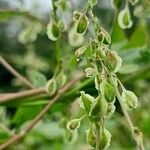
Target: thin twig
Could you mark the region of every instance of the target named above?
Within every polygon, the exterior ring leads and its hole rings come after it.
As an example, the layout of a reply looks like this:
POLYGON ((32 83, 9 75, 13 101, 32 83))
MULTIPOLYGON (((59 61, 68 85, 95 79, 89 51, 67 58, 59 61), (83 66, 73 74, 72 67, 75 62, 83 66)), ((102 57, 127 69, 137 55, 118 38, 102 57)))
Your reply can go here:
POLYGON ((69 89, 70 88, 78 81, 82 79, 84 76, 83 74, 73 80, 69 82, 69 83, 64 86, 59 90, 58 91, 56 95, 56 96, 53 97, 44 108, 29 124, 25 129, 21 131, 17 134, 4 143, 0 145, 0 150, 2 150, 6 148, 17 141, 21 140, 36 124, 48 111, 53 104, 69 89))
POLYGON ((10 135, 11 136, 15 135, 14 134, 14 133, 1 123, 0 124, 0 128, 10 135))
POLYGON ((32 84, 23 76, 19 73, 9 64, 8 63, 1 55, 0 58, 0 63, 10 72, 15 76, 21 81, 23 82, 21 83, 23 83, 27 86, 31 88, 34 88, 32 84))
POLYGON ((45 89, 43 88, 36 88, 38 89, 33 89, 22 91, 17 93, 11 94, 5 95, 7 94, 4 95, 3 93, 2 96, 0 94, 0 103, 8 102, 13 100, 26 97, 33 96, 37 94, 41 94, 45 93, 45 89))

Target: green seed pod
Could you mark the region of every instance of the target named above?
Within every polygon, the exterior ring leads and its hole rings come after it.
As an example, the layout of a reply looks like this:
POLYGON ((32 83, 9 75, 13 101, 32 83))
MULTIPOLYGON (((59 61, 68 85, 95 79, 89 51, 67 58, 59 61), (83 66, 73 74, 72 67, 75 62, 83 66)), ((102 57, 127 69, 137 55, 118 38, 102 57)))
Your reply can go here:
POLYGON ((95 6, 98 2, 98 0, 88 0, 89 7, 91 8, 95 6))
POLYGON ((106 56, 106 60, 105 61, 107 68, 111 71, 116 72, 120 69, 122 65, 122 61, 121 57, 116 53, 118 52, 108 50, 106 56))
POLYGON ((100 146, 99 144, 100 150, 107 150, 110 145, 111 141, 111 135, 109 131, 105 129, 101 131, 100 134, 100 146))
POLYGON ((82 56, 86 50, 88 48, 85 46, 81 46, 83 47, 78 48, 75 53, 75 55, 78 61, 79 61, 82 56))
POLYGON ((138 3, 139 0, 129 0, 129 1, 133 6, 137 3, 138 3))
POLYGON ((90 67, 89 67, 85 69, 86 75, 86 77, 92 77, 96 74, 96 70, 90 67))
POLYGON ((67 1, 65 0, 59 0, 55 2, 55 4, 57 8, 58 9, 64 11, 67 9, 67 1))
POLYGON ((64 134, 63 137, 64 142, 67 144, 73 144, 77 141, 78 137, 78 133, 76 129, 74 132, 71 132, 67 130, 64 134))
POLYGON ((100 86, 99 76, 97 74, 94 79, 95 85, 95 87, 99 92, 100 86))
POLYGON ((96 135, 94 131, 93 132, 92 128, 90 128, 86 130, 86 138, 87 142, 91 148, 95 148, 96 146, 96 135))
POLYGON ((18 38, 19 41, 24 44, 30 42, 34 42, 36 39, 39 32, 40 34, 42 27, 41 29, 41 24, 30 23, 27 27, 26 27, 19 33, 18 38))
POLYGON ((107 77, 108 82, 112 85, 117 86, 118 84, 117 78, 113 76, 108 76, 110 77, 107 77))
POLYGON ((92 103, 89 114, 90 117, 95 118, 102 116, 104 116, 106 113, 108 108, 108 104, 105 99, 102 95, 99 95, 93 103, 92 103))
POLYGON ((111 0, 111 4, 114 9, 119 10, 122 4, 122 1, 120 0, 111 0))
POLYGON ((101 32, 102 32, 104 36, 104 40, 103 43, 106 44, 110 44, 111 42, 111 38, 109 34, 106 30, 101 27, 101 32))
POLYGON ((131 16, 130 11, 127 3, 125 7, 123 10, 121 10, 118 16, 118 22, 119 26, 123 29, 127 29, 132 27, 133 23, 132 19, 131 21, 131 16))
POLYGON ((68 40, 70 45, 74 47, 77 47, 82 45, 84 41, 84 38, 82 34, 80 34, 76 33, 76 28, 73 26, 69 32, 68 35, 68 40))
POLYGON ((60 30, 57 24, 54 20, 51 20, 47 27, 47 34, 49 39, 53 41, 57 41, 57 40, 60 36, 60 30))
POLYGON ((122 96, 123 101, 125 102, 126 106, 129 110, 131 109, 135 109, 138 105, 138 100, 135 94, 132 92, 125 89, 123 89, 122 96))
POLYGON ((65 75, 63 71, 61 71, 56 77, 57 87, 59 88, 63 86, 66 82, 67 80, 67 76, 65 75))
POLYGON ((57 88, 56 80, 53 78, 51 79, 47 82, 45 87, 45 91, 51 95, 52 95, 56 92, 57 88))
POLYGON ((102 32, 98 32, 97 34, 97 38, 100 43, 103 43, 104 39, 104 33, 102 32))
POLYGON ((81 13, 76 10, 73 12, 73 19, 75 22, 79 20, 79 19, 82 14, 83 13, 81 13))
POLYGON ((82 34, 83 35, 86 31, 88 27, 89 21, 87 17, 85 16, 87 15, 81 15, 79 19, 76 23, 76 31, 78 34, 82 34))
POLYGON ((58 25, 60 31, 64 32, 66 29, 67 28, 63 20, 59 20, 58 25))
POLYGON ((99 45, 97 41, 94 39, 90 38, 90 47, 92 52, 93 50, 93 52, 98 49, 99 45))
POLYGON ((111 117, 113 113, 114 113, 116 108, 114 104, 115 103, 108 103, 107 115, 106 113, 107 117, 111 117))
POLYGON ((81 101, 83 105, 82 105, 85 110, 87 113, 87 115, 90 111, 91 105, 93 103, 94 99, 91 95, 87 94, 86 95, 84 91, 81 92, 81 98, 80 96, 81 100, 81 101))
POLYGON ((108 103, 113 102, 115 99, 115 93, 116 95, 114 87, 109 83, 108 83, 106 79, 102 81, 100 85, 100 90, 102 94, 105 98, 108 103))
POLYGON ((80 127, 81 117, 80 119, 76 119, 70 120, 67 124, 67 129, 72 132, 73 131, 79 128, 80 127))

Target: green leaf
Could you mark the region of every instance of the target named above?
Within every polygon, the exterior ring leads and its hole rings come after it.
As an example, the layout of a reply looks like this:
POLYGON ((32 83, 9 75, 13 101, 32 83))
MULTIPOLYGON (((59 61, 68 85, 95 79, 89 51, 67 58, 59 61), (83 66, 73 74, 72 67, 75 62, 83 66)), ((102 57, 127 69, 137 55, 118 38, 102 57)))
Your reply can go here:
POLYGON ((15 114, 15 115, 12 120, 12 123, 18 126, 19 126, 26 122, 27 121, 28 121, 35 117, 39 112, 42 108, 42 106, 36 106, 32 107, 33 106, 29 107, 22 107, 18 108, 15 114))
POLYGON ((8 139, 9 135, 5 132, 1 130, 0 131, 0 143, 3 143, 8 139))
POLYGON ((130 49, 135 48, 133 49, 137 48, 140 49, 138 48, 142 48, 146 46, 146 35, 145 31, 144 26, 138 26, 138 28, 136 28, 136 29, 133 33, 128 42, 123 48, 124 49, 130 49))
POLYGON ((141 70, 141 68, 138 64, 130 63, 131 64, 127 63, 129 64, 124 64, 119 71, 119 73, 124 74, 128 74, 141 70))

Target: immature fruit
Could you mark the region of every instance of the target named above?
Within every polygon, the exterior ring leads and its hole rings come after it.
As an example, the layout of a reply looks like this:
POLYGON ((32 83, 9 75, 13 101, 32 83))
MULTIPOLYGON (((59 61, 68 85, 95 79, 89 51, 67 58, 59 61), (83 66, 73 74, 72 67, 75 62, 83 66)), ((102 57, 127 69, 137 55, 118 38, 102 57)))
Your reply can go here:
POLYGON ((80 127, 80 123, 81 119, 74 119, 70 121, 67 123, 67 129, 72 132, 73 131, 79 128, 80 127))
POLYGON ((65 0, 59 0, 55 2, 55 4, 59 10, 65 11, 67 8, 67 1, 65 0))
POLYGON ((70 30, 68 34, 68 36, 69 44, 74 47, 77 47, 82 45, 84 41, 84 38, 82 34, 78 34, 76 31, 76 27, 74 25, 70 30))
POLYGON ((60 36, 60 31, 59 27, 55 21, 51 20, 47 27, 47 34, 49 39, 53 41, 56 41, 60 36))
POLYGON ((101 150, 107 150, 110 145, 111 139, 111 135, 109 131, 105 129, 101 131, 100 134, 100 147, 99 145, 100 149, 101 150))
POLYGON ((111 117, 113 113, 114 113, 116 108, 114 104, 115 103, 109 103, 108 105, 107 114, 105 114, 109 117, 111 117))
POLYGON ((138 105, 138 100, 135 94, 132 92, 124 89, 122 93, 122 98, 124 101, 128 109, 135 109, 138 105))
POLYGON ((81 46, 83 47, 78 48, 75 53, 75 55, 78 61, 80 59, 86 50, 88 48, 85 46, 81 46))
POLYGON ((139 0, 129 0, 129 1, 133 6, 137 3, 138 3, 139 0))
POLYGON ((93 132, 92 128, 90 128, 86 130, 86 138, 87 142, 90 146, 91 148, 95 148, 96 146, 96 135, 94 131, 93 132))
POLYGON ((111 0, 111 4, 113 8, 119 10, 120 6, 121 8, 122 2, 123 1, 118 0, 111 0))
POLYGON ((95 74, 96 73, 95 69, 94 69, 90 67, 89 67, 85 69, 86 75, 86 77, 93 77, 95 74))
MULTIPOLYGON (((101 130, 100 133, 100 138, 99 141, 100 139, 99 145, 100 143, 99 147, 99 150, 107 150, 110 145, 111 139, 111 135, 109 131, 105 129, 103 130, 101 130)), ((94 131, 90 128, 86 131, 86 139, 91 148, 93 148, 93 150, 96 146, 96 135, 94 131)))
POLYGON ((118 16, 118 22, 119 26, 123 29, 126 29, 131 28, 132 24, 133 26, 133 21, 131 20, 131 16, 130 11, 128 5, 126 5, 124 9, 120 11, 120 12, 118 16))
POLYGON ((78 21, 80 17, 82 14, 83 13, 81 13, 76 10, 73 12, 73 19, 74 21, 78 21))
POLYGON ((105 98, 108 103, 113 102, 115 99, 115 90, 113 86, 109 83, 108 83, 106 79, 102 81, 100 85, 100 90, 102 94, 105 98))
POLYGON ((82 91, 81 94, 81 99, 82 105, 85 110, 87 113, 87 115, 90 111, 91 105, 93 103, 94 99, 91 95, 87 94, 84 94, 86 93, 82 91))
POLYGON ((81 15, 79 19, 76 23, 76 32, 79 34, 84 34, 86 31, 88 27, 89 21, 87 17, 85 16, 87 15, 81 15))
POLYGON ((89 114, 90 117, 95 118, 102 116, 104 116, 106 113, 108 108, 108 104, 104 97, 101 95, 99 95, 93 103, 92 103, 89 114))
POLYGON ((71 132, 67 130, 64 134, 63 137, 65 143, 68 144, 73 144, 77 141, 78 137, 78 133, 76 129, 74 132, 71 132))
POLYGON ((57 87, 59 88, 63 86, 66 82, 67 80, 67 76, 65 75, 63 71, 61 71, 56 77, 57 87))
POLYGON ((111 43, 111 38, 109 34, 106 30, 101 27, 99 27, 97 33, 97 38, 100 43, 106 44, 106 45, 111 43))
POLYGON ((111 42, 111 38, 109 34, 106 30, 101 27, 101 32, 102 32, 104 36, 104 40, 103 43, 106 44, 110 44, 111 42))
POLYGON ((47 82, 45 87, 45 91, 51 95, 52 95, 56 92, 57 88, 57 86, 55 78, 53 78, 51 79, 47 82))
POLYGON ((106 55, 106 59, 105 62, 108 69, 109 70, 115 72, 116 72, 120 69, 122 65, 122 61, 121 57, 117 54, 117 52, 109 50, 108 51, 106 55))

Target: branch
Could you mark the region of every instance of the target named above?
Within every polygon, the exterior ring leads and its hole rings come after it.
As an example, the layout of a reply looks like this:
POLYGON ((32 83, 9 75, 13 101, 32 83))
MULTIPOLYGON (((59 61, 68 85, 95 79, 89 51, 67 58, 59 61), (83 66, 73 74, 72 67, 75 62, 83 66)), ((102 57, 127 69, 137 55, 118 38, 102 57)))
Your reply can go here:
POLYGON ((72 80, 67 84, 64 86, 59 90, 58 91, 56 95, 51 99, 41 112, 33 119, 25 129, 21 131, 17 134, 15 135, 7 141, 4 143, 0 145, 0 150, 2 150, 6 148, 10 145, 16 142, 17 141, 21 140, 29 131, 30 133, 30 131, 36 124, 48 111, 55 102, 70 88, 77 82, 80 80, 85 76, 83 74, 81 75, 73 80, 72 80))
POLYGON ((0 124, 0 128, 10 135, 11 136, 15 135, 14 134, 13 132, 6 127, 1 123, 0 124))
POLYGON ((19 93, 5 94, 0 94, 0 103, 8 102, 13 100, 26 97, 33 96, 37 94, 40 94, 45 93, 45 89, 43 88, 36 88, 38 89, 34 89, 18 92, 19 93))
POLYGON ((30 82, 23 76, 19 73, 9 64, 8 63, 1 55, 0 58, 0 63, 10 72, 15 76, 26 85, 31 88, 34 88, 30 82))

